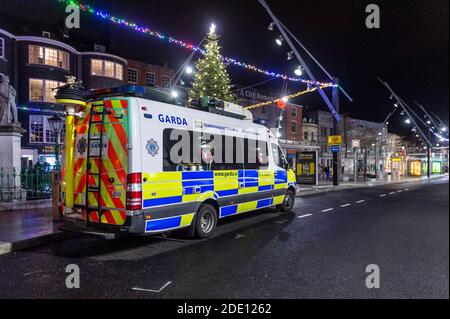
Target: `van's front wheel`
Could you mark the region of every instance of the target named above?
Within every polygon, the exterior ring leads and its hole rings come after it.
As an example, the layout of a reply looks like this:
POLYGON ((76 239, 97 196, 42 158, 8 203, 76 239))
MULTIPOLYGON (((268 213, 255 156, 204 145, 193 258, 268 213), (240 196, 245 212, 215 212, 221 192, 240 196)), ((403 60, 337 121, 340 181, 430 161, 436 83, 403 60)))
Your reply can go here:
POLYGON ((282 204, 277 207, 278 208, 283 212, 291 212, 294 206, 295 201, 295 197, 294 193, 290 190, 289 189, 286 193, 285 197, 282 204))
POLYGON ((195 237, 202 239, 210 237, 213 233, 217 225, 217 212, 215 208, 211 205, 207 204, 202 204, 198 210, 195 222, 195 237))

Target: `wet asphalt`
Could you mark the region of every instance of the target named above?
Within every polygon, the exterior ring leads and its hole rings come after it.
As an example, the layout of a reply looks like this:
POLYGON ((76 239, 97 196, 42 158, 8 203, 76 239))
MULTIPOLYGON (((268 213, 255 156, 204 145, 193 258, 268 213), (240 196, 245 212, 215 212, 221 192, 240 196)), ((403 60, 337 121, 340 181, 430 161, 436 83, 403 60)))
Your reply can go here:
POLYGON ((448 177, 427 181, 339 191, 297 198, 293 213, 283 214, 270 209, 229 218, 221 222, 214 237, 204 240, 194 240, 175 235, 152 237, 131 237, 110 241, 95 237, 81 236, 0 257, 0 298, 243 298, 449 298, 449 190, 448 177), (80 268, 80 289, 66 288, 66 266, 74 263, 80 268), (367 289, 366 284, 366 266, 376 264, 380 271, 380 289, 367 289))

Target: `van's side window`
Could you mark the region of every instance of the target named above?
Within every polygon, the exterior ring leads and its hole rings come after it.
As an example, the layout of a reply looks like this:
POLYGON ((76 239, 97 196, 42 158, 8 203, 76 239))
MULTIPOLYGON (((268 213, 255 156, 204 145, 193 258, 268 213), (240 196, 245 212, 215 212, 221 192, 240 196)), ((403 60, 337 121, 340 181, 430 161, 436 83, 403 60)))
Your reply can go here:
POLYGON ((244 139, 244 147, 245 169, 251 170, 264 169, 268 168, 268 147, 266 142, 249 139, 244 139))
POLYGON ((208 134, 184 130, 170 129, 165 129, 163 133, 163 171, 198 171, 221 170, 239 170, 243 169, 243 157, 242 142, 239 138, 215 134, 208 134))
POLYGON ((276 144, 272 144, 272 151, 274 163, 275 165, 280 167, 282 168, 286 168, 287 166, 287 161, 283 152, 281 148, 276 144))

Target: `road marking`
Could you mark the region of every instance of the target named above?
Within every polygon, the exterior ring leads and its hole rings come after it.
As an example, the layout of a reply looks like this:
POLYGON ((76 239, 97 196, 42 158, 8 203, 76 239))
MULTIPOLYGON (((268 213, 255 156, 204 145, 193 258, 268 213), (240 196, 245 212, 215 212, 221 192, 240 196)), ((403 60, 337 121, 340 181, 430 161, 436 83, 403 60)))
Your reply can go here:
POLYGON ((406 189, 405 190, 405 191, 409 191, 409 188, 408 188, 406 189))
POLYGON ((235 239, 239 239, 247 237, 245 235, 237 234, 235 239))
POLYGON ((360 200, 356 202, 358 204, 363 203, 366 201, 364 200, 360 200))
POLYGON ((395 194, 395 192, 391 192, 389 193, 390 195, 395 194))
POLYGON ((164 286, 163 285, 160 289, 156 290, 147 289, 134 287, 131 289, 137 291, 150 292, 159 293, 172 283, 170 280, 169 282, 167 282, 164 286))
POLYGON ((396 192, 400 193, 404 191, 403 190, 399 190, 396 192))
POLYGON ((351 206, 351 204, 345 204, 343 205, 339 206, 342 208, 343 208, 351 206))
POLYGON ((306 215, 298 216, 299 220, 300 219, 306 218, 314 215, 310 214, 304 214, 306 215))
POLYGON ((320 211, 324 213, 326 212, 329 212, 334 210, 334 208, 331 208, 327 209, 320 211))
POLYGON ((388 195, 386 194, 381 194, 383 195, 379 195, 379 197, 386 197, 388 195))

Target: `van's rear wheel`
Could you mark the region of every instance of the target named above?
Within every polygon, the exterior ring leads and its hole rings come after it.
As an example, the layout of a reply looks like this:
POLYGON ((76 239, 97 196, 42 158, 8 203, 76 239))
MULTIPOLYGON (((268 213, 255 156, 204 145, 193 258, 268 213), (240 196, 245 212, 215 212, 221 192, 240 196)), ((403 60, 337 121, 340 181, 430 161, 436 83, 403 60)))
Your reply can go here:
POLYGON ((197 213, 195 224, 195 237, 201 239, 210 237, 213 233, 217 225, 217 212, 215 208, 211 205, 207 204, 202 204, 197 213))
POLYGON ((282 212, 291 212, 294 206, 295 201, 295 197, 294 193, 290 190, 289 189, 286 193, 285 197, 282 204, 278 207, 282 212))

